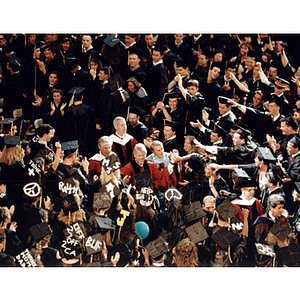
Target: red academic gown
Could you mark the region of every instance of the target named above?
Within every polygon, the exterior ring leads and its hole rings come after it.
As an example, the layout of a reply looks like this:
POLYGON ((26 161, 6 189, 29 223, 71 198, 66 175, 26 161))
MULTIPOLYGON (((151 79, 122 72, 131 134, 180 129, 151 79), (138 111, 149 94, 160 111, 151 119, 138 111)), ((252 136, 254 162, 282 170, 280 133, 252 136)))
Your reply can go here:
MULTIPOLYGON (((93 176, 96 175, 100 178, 101 172, 101 166, 100 161, 104 159, 106 157, 99 152, 92 156, 89 160, 89 176, 92 183, 93 179, 93 176)), ((116 153, 112 152, 109 154, 115 154, 119 161, 119 159, 116 153)))
POLYGON ((138 144, 138 141, 130 135, 126 133, 125 133, 122 139, 118 136, 116 134, 112 134, 110 137, 112 142, 113 142, 112 147, 112 151, 116 153, 119 158, 121 165, 124 166, 128 163, 132 161, 134 159, 133 150, 136 144, 138 144))
POLYGON ((245 208, 249 210, 249 218, 248 216, 249 225, 251 226, 257 218, 258 217, 262 215, 263 215, 263 211, 261 203, 255 198, 252 198, 250 201, 242 199, 236 199, 231 202, 239 211, 235 216, 237 218, 242 222, 243 222, 242 208, 245 208))
MULTIPOLYGON (((174 186, 176 186, 176 176, 174 172, 174 170, 171 175, 169 175, 168 168, 169 167, 164 167, 163 169, 159 170, 158 165, 154 163, 149 161, 145 161, 145 163, 147 163, 149 167, 150 174, 154 182, 154 188, 159 190, 164 191, 173 185, 174 186)), ((121 168, 121 176, 126 175, 131 176, 130 181, 130 182, 133 186, 135 183, 135 178, 134 180, 135 173, 134 169, 131 163, 128 163, 128 164, 121 168)), ((141 172, 145 171, 145 166, 139 167, 141 172)))

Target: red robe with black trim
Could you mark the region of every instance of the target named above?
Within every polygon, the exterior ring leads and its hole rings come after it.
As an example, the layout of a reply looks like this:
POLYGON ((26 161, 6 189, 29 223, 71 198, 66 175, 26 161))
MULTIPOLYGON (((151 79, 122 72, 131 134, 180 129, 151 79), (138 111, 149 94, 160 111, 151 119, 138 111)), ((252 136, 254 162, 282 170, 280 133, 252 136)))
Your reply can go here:
MULTIPOLYGON (((149 161, 145 161, 148 165, 149 166, 150 174, 154 182, 154 188, 160 190, 160 191, 164 191, 173 185, 174 186, 176 186, 177 182, 176 176, 173 170, 171 176, 168 171, 168 167, 164 167, 163 169, 159 170, 157 164, 149 161)), ((130 181, 130 182, 133 186, 135 183, 135 178, 134 180, 135 173, 134 169, 131 163, 128 163, 128 164, 121 168, 121 177, 122 175, 127 176, 125 175, 131 176, 130 181)), ((142 173, 145 169, 144 166, 140 166, 140 170, 142 173)))
POLYGON ((133 150, 135 146, 138 142, 135 138, 130 135, 126 133, 125 133, 122 139, 117 134, 112 134, 111 133, 110 138, 113 143, 112 144, 112 151, 116 153, 122 166, 124 166, 128 163, 132 161, 134 159, 133 150))

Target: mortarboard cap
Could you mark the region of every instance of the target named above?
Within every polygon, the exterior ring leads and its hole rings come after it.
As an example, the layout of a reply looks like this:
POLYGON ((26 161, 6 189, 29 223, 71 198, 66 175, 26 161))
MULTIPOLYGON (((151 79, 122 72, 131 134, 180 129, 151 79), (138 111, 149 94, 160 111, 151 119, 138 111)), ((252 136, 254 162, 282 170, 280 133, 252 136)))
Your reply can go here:
POLYGON ((281 241, 283 242, 292 231, 290 227, 280 219, 277 219, 276 221, 269 230, 269 232, 270 232, 274 235, 281 241))
POLYGON ((153 190, 149 187, 142 187, 140 191, 140 193, 136 193, 135 195, 135 199, 140 202, 141 205, 144 206, 148 207, 148 206, 152 205, 154 199, 157 196, 153 195, 153 190))
POLYGON ((2 120, 1 119, 0 124, 7 125, 12 125, 10 124, 14 122, 18 119, 16 118, 6 118, 2 120))
POLYGON ((68 215, 69 212, 72 213, 78 210, 79 210, 79 205, 76 200, 76 199, 72 193, 61 198, 60 199, 61 208, 62 208, 65 215, 68 215))
POLYGON ((101 232, 103 231, 105 232, 109 230, 115 230, 116 228, 114 221, 108 217, 104 216, 98 216, 100 217, 95 217, 96 222, 97 220, 98 225, 101 230, 101 232))
POLYGON ((145 114, 146 112, 142 109, 135 105, 133 106, 131 106, 129 110, 129 113, 132 113, 138 115, 136 116, 141 116, 145 114))
POLYGON ((175 99, 181 100, 182 98, 182 96, 181 92, 173 92, 169 93, 165 93, 164 96, 164 97, 162 102, 166 102, 164 101, 168 102, 169 99, 177 98, 175 99))
POLYGON ((105 44, 112 48, 113 47, 117 45, 120 41, 121 40, 112 35, 111 35, 107 37, 102 41, 105 43, 105 44))
POLYGON ((290 244, 289 246, 280 248, 279 250, 282 258, 283 264, 284 265, 288 266, 292 266, 300 262, 300 249, 298 244, 290 244))
POLYGON ((20 58, 14 54, 11 54, 9 57, 9 61, 10 65, 13 65, 19 67, 21 66, 21 58, 20 58))
POLYGON ((225 221, 227 221, 233 217, 238 213, 238 209, 233 205, 229 199, 226 199, 220 203, 216 208, 216 210, 219 214, 219 218, 220 217, 225 221))
POLYGON ((61 145, 61 150, 64 151, 64 155, 67 156, 72 153, 76 151, 78 148, 79 147, 78 142, 77 140, 73 140, 75 141, 70 141, 62 142, 61 145))
POLYGON ((258 253, 258 254, 263 255, 269 256, 273 257, 277 255, 276 254, 274 250, 274 246, 270 244, 267 244, 255 243, 256 249, 258 253))
POLYGON ((234 170, 237 175, 238 179, 238 184, 240 188, 245 187, 255 187, 257 186, 257 182, 256 181, 251 179, 249 175, 243 169, 235 168, 234 170))
POLYGON ((262 156, 265 164, 274 163, 276 162, 276 160, 273 154, 269 148, 267 147, 258 147, 258 149, 262 156))
POLYGON ((180 125, 180 123, 165 119, 163 120, 164 122, 164 126, 168 126, 172 128, 174 130, 172 131, 177 131, 180 125))
POLYGON ((185 230, 192 242, 193 242, 196 244, 208 238, 209 236, 206 230, 202 224, 201 221, 200 221, 188 227, 185 230))
POLYGON ((121 193, 121 191, 117 186, 111 179, 110 181, 108 181, 104 186, 103 185, 99 191, 103 192, 106 191, 109 195, 112 199, 113 198, 117 196, 121 193))
POLYGON ((104 243, 103 242, 102 238, 101 233, 99 233, 92 236, 88 236, 85 240, 85 244, 84 242, 86 254, 89 255, 96 253, 97 253, 100 251, 102 251, 104 243))
POLYGON ((289 116, 281 119, 280 121, 285 121, 289 127, 290 125, 296 132, 299 128, 299 126, 297 122, 292 115, 289 116))
POLYGON ((105 209, 110 207, 111 203, 111 199, 110 194, 106 191, 105 187, 103 187, 98 191, 100 192, 95 192, 93 196, 93 209, 105 209))
POLYGON ((0 229, 0 240, 4 239, 5 237, 5 232, 1 227, 0 229))
POLYGON ((239 131, 238 133, 240 134, 241 138, 241 139, 245 139, 245 141, 247 141, 249 134, 250 136, 252 135, 251 131, 248 130, 248 126, 245 124, 241 122, 236 119, 235 121, 234 119, 234 123, 239 131))
POLYGON ((222 138, 225 138, 227 134, 227 131, 222 128, 218 123, 214 123, 214 127, 213 132, 217 133, 219 136, 222 136, 222 138))
POLYGON ((182 206, 185 213, 185 217, 187 222, 191 222, 200 218, 206 215, 206 214, 203 210, 200 201, 196 201, 192 203, 187 205, 182 206))
POLYGON ((277 97, 273 97, 275 98, 272 98, 268 100, 270 104, 271 103, 274 103, 281 108, 283 104, 283 101, 279 101, 281 100, 277 97))
POLYGON ((85 89, 85 87, 72 87, 68 92, 68 94, 76 95, 75 96, 76 99, 81 99, 82 94, 85 89))
POLYGON ((289 86, 289 82, 286 80, 277 76, 274 83, 275 83, 276 86, 280 88, 287 88, 289 86))
POLYGON ((35 240, 39 240, 48 235, 51 235, 52 233, 52 231, 50 227, 47 222, 44 222, 40 223, 30 227, 29 230, 31 234, 34 239, 35 240))
POLYGON ((235 234, 226 227, 221 227, 212 234, 211 238, 223 249, 225 249, 234 242, 238 240, 239 238, 239 234, 235 234))
POLYGON ((60 253, 61 257, 66 258, 67 260, 75 258, 83 252, 82 248, 78 240, 73 236, 71 237, 69 237, 62 241, 60 248, 60 253))
POLYGON ((218 103, 221 104, 226 104, 231 106, 232 105, 229 101, 228 103, 228 100, 234 100, 227 97, 222 96, 218 96, 217 100, 218 98, 218 103))
POLYGON ((251 57, 255 59, 257 59, 257 53, 255 51, 251 50, 250 49, 247 53, 247 57, 251 57))
POLYGON ((58 184, 58 188, 62 197, 72 194, 78 194, 79 190, 79 186, 78 181, 74 181, 76 180, 72 177, 70 177, 66 179, 59 182, 58 184))
POLYGON ((293 146, 295 148, 299 148, 300 150, 300 137, 296 135, 291 139, 289 141, 293 146))
POLYGON ((30 182, 23 185, 23 198, 34 202, 38 196, 39 197, 41 194, 41 187, 39 183, 37 182, 30 182))
POLYGON ((100 161, 101 166, 103 167, 105 171, 108 175, 117 170, 121 168, 121 165, 118 159, 115 154, 112 154, 100 161))
POLYGON ((139 190, 143 187, 149 187, 154 184, 154 182, 148 170, 144 170, 144 171, 139 173, 135 175, 134 174, 135 181, 135 185, 138 190, 139 190))
POLYGON ((179 190, 182 195, 182 203, 186 205, 194 202, 199 200, 200 199, 200 195, 197 192, 193 183, 194 182, 191 182, 181 187, 179 190))
POLYGON ((154 260, 161 258, 159 257, 161 256, 169 250, 168 244, 166 240, 163 236, 159 236, 158 238, 150 242, 146 245, 146 248, 150 255, 154 260))
POLYGON ((5 135, 4 138, 4 143, 7 147, 8 148, 13 147, 19 145, 21 145, 21 141, 20 136, 15 136, 5 135))

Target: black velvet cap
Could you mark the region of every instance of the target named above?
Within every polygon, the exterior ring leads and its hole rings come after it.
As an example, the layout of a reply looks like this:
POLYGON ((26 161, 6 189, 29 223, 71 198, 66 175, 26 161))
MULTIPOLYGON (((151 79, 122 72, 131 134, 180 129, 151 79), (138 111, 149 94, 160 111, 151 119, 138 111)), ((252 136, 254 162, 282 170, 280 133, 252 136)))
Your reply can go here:
POLYGON ((230 219, 236 215, 237 212, 238 214, 238 209, 233 205, 229 199, 226 199, 220 203, 216 208, 216 210, 219 214, 219 215, 224 221, 228 221, 228 219, 230 219))
POLYGON ((270 232, 274 235, 281 241, 283 242, 292 231, 292 229, 285 223, 280 219, 277 219, 276 221, 269 230, 269 232, 270 232))
POLYGON ((235 234, 226 227, 221 227, 221 228, 217 230, 212 234, 211 238, 223 249, 224 249, 239 239, 239 235, 237 234, 235 234))
POLYGON ((200 221, 188 227, 185 230, 192 242, 193 242, 196 244, 208 238, 209 236, 206 230, 202 224, 201 221, 200 221))
POLYGON ((169 250, 168 244, 165 238, 166 237, 160 236, 158 238, 148 243, 145 248, 146 248, 152 258, 155 259, 159 258, 162 255, 169 250))
POLYGON ((191 222, 200 218, 206 215, 206 214, 203 210, 200 201, 196 201, 192 203, 187 205, 182 206, 185 213, 185 217, 187 222, 191 222))
POLYGON ((43 222, 38 224, 37 224, 29 228, 29 230, 34 239, 37 240, 41 239, 46 236, 49 235, 51 235, 52 231, 50 227, 47 222, 43 222))

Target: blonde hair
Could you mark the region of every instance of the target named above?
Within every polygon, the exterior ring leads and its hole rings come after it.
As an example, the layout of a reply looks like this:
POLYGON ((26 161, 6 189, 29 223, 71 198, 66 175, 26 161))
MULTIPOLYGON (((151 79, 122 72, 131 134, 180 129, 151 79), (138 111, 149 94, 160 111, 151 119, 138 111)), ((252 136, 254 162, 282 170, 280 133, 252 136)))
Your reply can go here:
POLYGON ((197 248, 195 244, 188 238, 185 238, 178 243, 175 249, 175 251, 176 263, 177 267, 194 267, 198 265, 198 259, 197 248))
POLYGON ((3 151, 0 156, 0 162, 3 163, 4 163, 9 166, 13 165, 15 162, 21 159, 21 146, 19 145, 13 147, 7 148, 7 147, 5 144, 3 151))
POLYGON ((101 167, 102 170, 101 171, 100 179, 102 186, 104 185, 111 180, 112 180, 114 184, 118 186, 118 179, 120 179, 120 169, 119 169, 115 171, 110 174, 107 174, 104 169, 105 168, 101 167))

